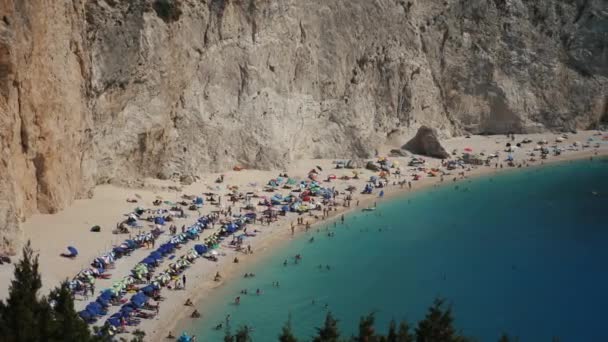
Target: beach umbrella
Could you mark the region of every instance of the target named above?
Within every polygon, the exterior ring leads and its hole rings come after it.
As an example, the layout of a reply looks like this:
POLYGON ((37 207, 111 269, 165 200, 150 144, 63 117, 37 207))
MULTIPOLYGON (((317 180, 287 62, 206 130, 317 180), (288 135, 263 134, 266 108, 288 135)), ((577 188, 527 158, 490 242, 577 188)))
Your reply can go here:
POLYGON ((78 252, 76 248, 72 246, 68 246, 67 248, 71 255, 72 254, 74 256, 78 255, 78 252))

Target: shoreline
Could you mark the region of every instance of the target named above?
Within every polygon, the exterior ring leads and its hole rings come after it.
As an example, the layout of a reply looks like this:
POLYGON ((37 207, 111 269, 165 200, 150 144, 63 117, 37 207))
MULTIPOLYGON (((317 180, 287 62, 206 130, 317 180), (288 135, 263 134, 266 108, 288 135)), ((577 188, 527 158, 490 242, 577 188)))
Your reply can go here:
MULTIPOLYGON (((496 168, 482 166, 472 169, 464 178, 460 178, 455 181, 446 180, 442 183, 438 177, 433 178, 427 177, 412 186, 412 190, 392 185, 384 189, 386 193, 382 199, 377 196, 367 196, 360 200, 359 206, 351 207, 344 207, 340 210, 333 212, 331 216, 324 220, 318 220, 311 224, 310 230, 324 224, 330 224, 334 221, 339 219, 340 215, 348 215, 366 208, 376 202, 380 203, 394 200, 398 198, 406 198, 412 194, 442 186, 447 186, 452 183, 456 184, 469 179, 475 179, 487 176, 527 170, 593 158, 603 158, 608 157, 608 150, 596 155, 592 149, 573 154, 556 156, 541 163, 535 164, 520 168, 516 167, 496 168)), ((289 223, 294 221, 279 221, 278 228, 284 228, 283 232, 273 232, 261 241, 262 253, 255 256, 249 256, 238 264, 228 263, 230 265, 222 276, 222 281, 213 286, 199 286, 192 291, 197 294, 189 297, 195 303, 194 308, 200 308, 205 302, 204 297, 210 295, 213 291, 226 285, 228 281, 233 281, 249 267, 256 265, 271 257, 276 250, 270 250, 269 246, 277 247, 283 247, 307 233, 305 230, 296 230, 296 235, 292 238, 289 232, 289 223), (275 243, 280 243, 280 246, 275 243)), ((166 339, 164 335, 170 331, 174 333, 185 330, 185 326, 191 326, 194 322, 205 319, 204 315, 195 321, 189 318, 189 310, 182 306, 182 310, 174 309, 174 314, 169 316, 174 318, 173 322, 166 321, 155 327, 150 336, 152 340, 161 340, 166 339)))
MULTIPOLYGON (((351 174, 349 169, 336 170, 331 159, 295 160, 287 170, 263 170, 225 171, 226 181, 219 185, 214 182, 220 173, 203 174, 197 182, 186 186, 171 181, 145 180, 149 188, 129 189, 105 185, 98 186, 92 199, 77 201, 63 211, 53 215, 35 215, 23 224, 23 233, 26 239, 31 239, 33 248, 40 256, 40 267, 43 283, 43 294, 63 280, 74 276, 97 256, 128 237, 124 235, 115 235, 110 232, 118 220, 138 206, 156 209, 152 202, 157 199, 176 201, 183 194, 199 194, 209 192, 226 194, 229 186, 237 186, 240 192, 251 191, 265 195, 261 189, 269 179, 274 179, 279 172, 288 172, 290 176, 305 180, 310 169, 320 166, 324 169, 319 179, 332 174, 351 174), (69 261, 58 256, 67 245, 77 246, 80 252, 79 257, 69 261), (91 233, 88 228, 94 225, 103 227, 101 233, 91 233), (125 202, 126 198, 138 198, 137 204, 125 202)), ((378 189, 371 195, 359 194, 369 177, 379 173, 360 168, 360 179, 347 181, 337 178, 330 183, 320 182, 322 186, 333 185, 342 192, 348 184, 356 186, 350 208, 340 205, 344 197, 343 193, 336 198, 337 210, 332 210, 326 219, 316 219, 307 213, 300 216, 290 213, 269 225, 251 224, 249 228, 261 231, 254 237, 246 238, 245 243, 253 247, 254 255, 236 252, 223 243, 218 250, 222 255, 216 263, 200 258, 185 271, 189 281, 187 290, 176 290, 163 289, 162 294, 166 299, 160 302, 161 309, 154 319, 142 319, 138 326, 129 328, 129 334, 137 329, 146 332, 145 340, 164 340, 170 330, 177 336, 175 329, 193 325, 189 317, 192 310, 205 304, 206 298, 213 296, 215 289, 221 288, 241 275, 250 267, 271 258, 277 247, 282 247, 305 234, 304 224, 297 226, 293 238, 289 226, 298 216, 310 221, 310 230, 321 224, 330 224, 344 215, 348 215, 371 205, 375 202, 382 203, 434 187, 450 184, 455 176, 461 180, 521 170, 516 167, 470 166, 471 170, 461 169, 452 170, 442 184, 440 176, 430 177, 425 174, 419 181, 412 181, 412 190, 406 186, 392 185, 393 181, 412 180, 412 173, 418 173, 406 164, 413 155, 407 157, 389 157, 401 164, 402 175, 400 179, 390 177, 390 186, 384 188, 384 198, 378 198, 378 189), (213 277, 219 270, 222 275, 222 282, 213 282, 213 277), (191 299, 195 307, 184 306, 185 299, 191 299), (232 262, 237 255, 239 259, 238 265, 232 262), (457 174, 464 171, 465 177, 461 178, 457 174)), ((462 137, 454 138, 441 142, 447 150, 461 150, 470 146, 477 152, 501 151, 500 163, 504 158, 504 144, 513 140, 500 136, 473 136, 469 139, 462 137)), ((546 160, 538 160, 521 169, 529 169, 565 162, 590 158, 608 157, 608 142, 604 141, 596 148, 574 151, 566 151, 559 156, 551 156, 546 160)), ((141 248, 136 250, 128 257, 117 260, 110 279, 97 279, 95 286, 99 289, 110 287, 113 282, 129 274, 132 268, 152 250, 141 248)), ((0 296, 6 298, 13 268, 13 266, 0 268, 0 296)), ((584 140, 596 132, 586 131, 574 135, 561 145, 569 146, 573 141, 584 140)), ((557 135, 550 133, 519 135, 518 139, 525 138, 553 140, 557 135)), ((530 157, 525 153, 533 144, 524 146, 513 154, 518 164, 530 157)), ((190 225, 197 216, 197 211, 188 211, 190 218, 174 220, 176 225, 190 225)), ((441 160, 424 157, 427 168, 438 167, 441 160)), ((219 208, 206 203, 198 214, 206 214, 219 208)), ((76 310, 82 310, 88 302, 78 298, 74 301, 76 310)), ((138 230, 133 229, 133 233, 143 232, 154 226, 144 222, 144 227, 138 230)), ((379 151, 380 155, 387 155, 392 146, 385 146, 379 151)), ((196 242, 190 241, 178 255, 191 248, 196 242)), ((218 229, 203 230, 202 239, 218 229)), ((105 322, 106 315, 95 325, 105 322)), ((169 235, 163 234, 160 239, 166 239, 169 235)), ((322 212, 314 211, 319 217, 322 212)), ((236 210, 243 203, 237 203, 236 210)), ((276 191, 285 194, 286 190, 276 191)))

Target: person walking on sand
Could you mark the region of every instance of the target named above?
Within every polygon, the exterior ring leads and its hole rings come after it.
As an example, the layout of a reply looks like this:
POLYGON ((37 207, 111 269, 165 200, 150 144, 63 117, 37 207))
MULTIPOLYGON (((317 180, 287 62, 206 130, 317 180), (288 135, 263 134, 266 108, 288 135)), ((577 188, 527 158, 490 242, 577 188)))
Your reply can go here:
POLYGON ((183 286, 184 289, 186 289, 186 275, 184 274, 182 278, 183 286))
POLYGON ((345 219, 344 215, 341 215, 341 223, 343 224, 345 220, 345 219))

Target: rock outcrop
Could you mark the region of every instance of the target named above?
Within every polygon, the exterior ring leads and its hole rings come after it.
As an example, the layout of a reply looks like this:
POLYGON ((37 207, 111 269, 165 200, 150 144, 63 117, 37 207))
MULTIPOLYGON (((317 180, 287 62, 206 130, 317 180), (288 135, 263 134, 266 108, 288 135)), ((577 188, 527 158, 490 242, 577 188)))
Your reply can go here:
POLYGON ((604 0, 333 0, 66 0, 44 1, 0 0, 0 230, 7 243, 18 236, 18 222, 33 212, 55 212, 76 198, 87 197, 94 184, 147 176, 167 178, 229 168, 237 164, 252 168, 280 167, 295 159, 310 157, 370 157, 391 132, 413 132, 423 124, 438 129, 441 134, 527 132, 555 129, 591 128, 608 119, 608 6, 604 0))
POLYGON ((403 148, 415 154, 425 155, 430 157, 444 159, 449 158, 449 153, 441 146, 436 130, 425 126, 421 126, 418 131, 414 138, 413 138, 404 145, 403 148))

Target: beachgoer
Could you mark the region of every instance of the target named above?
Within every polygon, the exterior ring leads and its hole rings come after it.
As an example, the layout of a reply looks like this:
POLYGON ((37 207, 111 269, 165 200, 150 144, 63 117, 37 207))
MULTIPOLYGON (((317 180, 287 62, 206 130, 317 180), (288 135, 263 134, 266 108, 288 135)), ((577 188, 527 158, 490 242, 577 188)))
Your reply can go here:
POLYGON ((235 299, 235 304, 238 305, 240 304, 240 296, 237 296, 235 299))
POLYGON ((185 273, 182 277, 183 287, 185 290, 186 286, 186 277, 185 273))
POLYGON ((239 263, 239 261, 238 257, 235 257, 233 262, 235 263, 239 263))
POLYGON ((260 295, 261 294, 261 290, 258 288, 256 291, 256 295, 260 295))
POLYGON ((188 298, 185 303, 184 305, 187 306, 193 306, 193 303, 190 298, 188 298))
POLYGON ((166 338, 169 339, 173 339, 175 338, 172 333, 171 331, 170 331, 167 336, 166 338))
POLYGON ((191 317, 192 318, 200 318, 201 316, 201 315, 196 309, 192 312, 191 317))
POLYGON ((283 266, 287 266, 288 263, 287 260, 284 260, 283 266))

